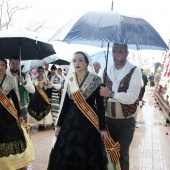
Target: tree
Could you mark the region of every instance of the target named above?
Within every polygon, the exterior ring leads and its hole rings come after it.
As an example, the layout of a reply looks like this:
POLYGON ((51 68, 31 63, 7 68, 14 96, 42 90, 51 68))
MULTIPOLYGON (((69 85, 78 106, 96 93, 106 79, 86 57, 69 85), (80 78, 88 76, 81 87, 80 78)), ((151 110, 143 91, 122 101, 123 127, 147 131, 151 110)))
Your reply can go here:
POLYGON ((148 66, 151 62, 149 59, 149 57, 143 56, 139 54, 137 54, 137 56, 133 53, 132 52, 131 57, 132 63, 140 68, 143 68, 148 66))
MULTIPOLYGON (((25 10, 29 8, 31 8, 31 7, 24 4, 23 5, 23 0, 22 1, 22 2, 19 0, 0 0, 0 30, 4 29, 8 29, 8 28, 13 26, 15 15, 18 11, 25 10)), ((27 25, 25 29, 30 30, 36 32, 37 32, 42 28, 44 27, 45 23, 45 21, 41 21, 43 22, 32 22, 28 23, 28 27, 27 25)))
POLYGON ((12 26, 14 17, 17 11, 22 10, 29 8, 31 8, 27 6, 23 6, 19 5, 19 1, 18 1, 14 4, 15 3, 11 1, 13 0, 1 0, 0 7, 0 30, 2 30, 2 28, 8 29, 10 25, 11 26, 12 26))
POLYGON ((28 23, 26 27, 25 28, 25 29, 35 32, 37 32, 41 29, 46 29, 45 25, 46 21, 41 21, 43 22, 32 22, 28 23))

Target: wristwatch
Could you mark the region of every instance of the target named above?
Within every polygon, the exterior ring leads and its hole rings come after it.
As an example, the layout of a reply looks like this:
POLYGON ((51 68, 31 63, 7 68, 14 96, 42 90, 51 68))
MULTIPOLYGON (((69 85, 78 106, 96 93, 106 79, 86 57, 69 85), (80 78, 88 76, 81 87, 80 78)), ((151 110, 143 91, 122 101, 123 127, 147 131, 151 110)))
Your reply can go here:
POLYGON ((110 95, 110 98, 114 98, 114 96, 115 92, 113 90, 110 95))

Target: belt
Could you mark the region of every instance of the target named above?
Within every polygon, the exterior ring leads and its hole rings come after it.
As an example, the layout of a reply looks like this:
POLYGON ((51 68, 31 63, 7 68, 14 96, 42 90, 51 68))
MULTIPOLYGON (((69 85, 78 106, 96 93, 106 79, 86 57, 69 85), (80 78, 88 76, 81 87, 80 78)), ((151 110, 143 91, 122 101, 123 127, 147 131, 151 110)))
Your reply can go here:
POLYGON ((112 117, 106 114, 107 117, 115 119, 126 119, 130 118, 135 117, 136 113, 132 114, 131 116, 125 117, 112 117))

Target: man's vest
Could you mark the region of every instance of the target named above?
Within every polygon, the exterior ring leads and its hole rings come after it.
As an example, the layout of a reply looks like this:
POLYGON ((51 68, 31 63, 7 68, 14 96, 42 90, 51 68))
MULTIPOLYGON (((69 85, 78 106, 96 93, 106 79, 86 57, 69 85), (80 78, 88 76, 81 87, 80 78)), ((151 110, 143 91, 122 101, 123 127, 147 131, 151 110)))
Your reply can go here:
MULTIPOLYGON (((28 92, 22 84, 20 86, 19 80, 18 83, 18 88, 20 99, 20 104, 23 108, 29 101, 29 93, 28 92)), ((21 73, 21 76, 23 76, 25 80, 25 76, 26 76, 25 73, 21 73)), ((18 73, 18 76, 20 76, 20 73, 18 73)))
MULTIPOLYGON (((130 116, 134 114, 136 112, 138 104, 139 104, 139 100, 137 99, 134 104, 124 104, 120 103, 121 105, 122 110, 123 114, 123 115, 125 118, 130 116)), ((126 76, 121 80, 119 85, 118 92, 127 92, 127 90, 128 90, 131 78, 132 75, 136 67, 135 65, 126 76)), ((106 77, 106 85, 109 89, 110 90, 112 91, 112 85, 113 83, 108 76, 106 72, 106 68, 104 71, 104 80, 106 77)))

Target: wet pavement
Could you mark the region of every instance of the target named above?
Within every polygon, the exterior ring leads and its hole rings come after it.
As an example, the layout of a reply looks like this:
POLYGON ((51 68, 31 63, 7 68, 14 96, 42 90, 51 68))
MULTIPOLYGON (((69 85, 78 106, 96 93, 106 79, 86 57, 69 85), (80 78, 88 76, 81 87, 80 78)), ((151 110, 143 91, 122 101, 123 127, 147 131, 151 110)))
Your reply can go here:
MULTIPOLYGON (((153 95, 154 90, 150 90, 148 86, 144 97, 145 103, 142 108, 138 107, 137 114, 137 125, 132 143, 130 147, 130 170, 170 170, 170 124, 166 123, 165 117, 163 112, 159 108, 153 95)), ((32 132, 32 139, 35 151, 35 156, 36 158, 34 162, 27 167, 28 170, 46 170, 47 168, 52 139, 54 135, 54 130, 49 125, 46 129, 41 131, 37 131, 37 128, 34 128, 32 132)))

